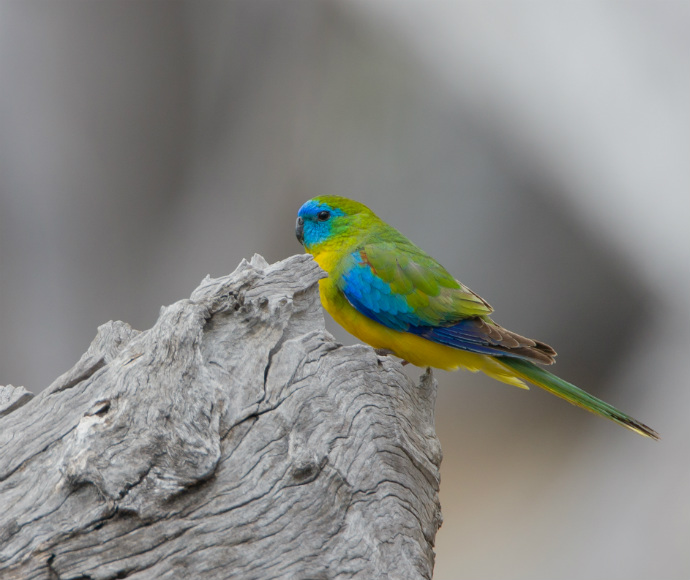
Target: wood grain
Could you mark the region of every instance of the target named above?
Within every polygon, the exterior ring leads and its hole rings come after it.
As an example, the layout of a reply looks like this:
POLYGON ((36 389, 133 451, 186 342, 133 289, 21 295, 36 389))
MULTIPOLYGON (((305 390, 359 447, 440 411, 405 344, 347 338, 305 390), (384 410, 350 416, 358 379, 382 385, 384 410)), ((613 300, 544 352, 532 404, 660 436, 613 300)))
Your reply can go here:
POLYGON ((442 519, 438 497, 441 450, 434 429, 435 379, 427 372, 416 386, 393 358, 377 356, 369 346, 342 347, 325 331, 316 282, 326 274, 305 254, 269 266, 260 256, 242 262, 232 274, 218 279, 206 278, 190 297, 162 309, 154 327, 142 333, 119 321, 102 325, 90 347, 76 365, 35 398, 8 386, 0 395, 0 459, 0 577, 13 579, 288 578, 309 579, 352 578, 432 578, 434 537, 442 519))

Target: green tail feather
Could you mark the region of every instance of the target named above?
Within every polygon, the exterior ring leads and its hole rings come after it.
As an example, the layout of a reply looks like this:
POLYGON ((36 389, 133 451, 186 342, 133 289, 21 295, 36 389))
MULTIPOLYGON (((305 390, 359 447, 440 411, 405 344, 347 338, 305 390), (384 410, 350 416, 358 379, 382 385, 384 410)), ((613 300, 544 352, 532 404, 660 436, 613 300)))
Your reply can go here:
POLYGON ((607 403, 589 394, 585 391, 528 361, 516 358, 502 357, 498 361, 515 372, 517 376, 528 381, 565 400, 586 410, 611 420, 643 436, 658 440, 660 436, 654 430, 620 411, 607 403))

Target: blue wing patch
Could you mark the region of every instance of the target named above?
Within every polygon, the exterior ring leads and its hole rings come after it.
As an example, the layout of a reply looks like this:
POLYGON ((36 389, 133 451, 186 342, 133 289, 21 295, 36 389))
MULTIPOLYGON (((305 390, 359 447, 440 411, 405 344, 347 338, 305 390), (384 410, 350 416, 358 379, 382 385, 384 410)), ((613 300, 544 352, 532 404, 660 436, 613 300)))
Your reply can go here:
POLYGON ((401 295, 393 294, 388 283, 379 278, 363 260, 358 251, 350 254, 351 266, 342 275, 339 287, 351 304, 359 311, 377 322, 395 330, 404 331, 412 324, 422 322, 414 314, 405 297, 401 295))
POLYGON ((498 356, 513 356, 519 358, 526 358, 508 352, 504 349, 496 347, 478 327, 474 318, 470 318, 459 322, 451 326, 442 327, 422 326, 410 326, 405 331, 415 334, 433 342, 479 354, 498 356))

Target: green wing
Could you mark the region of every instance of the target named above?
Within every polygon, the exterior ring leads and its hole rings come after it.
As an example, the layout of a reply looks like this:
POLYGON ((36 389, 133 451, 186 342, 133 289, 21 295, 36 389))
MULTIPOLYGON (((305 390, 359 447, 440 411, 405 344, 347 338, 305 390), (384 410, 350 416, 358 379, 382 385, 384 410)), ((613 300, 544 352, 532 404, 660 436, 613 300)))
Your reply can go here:
POLYGON ((484 300, 456 280, 437 262, 401 236, 403 241, 390 240, 365 243, 348 254, 334 274, 337 286, 356 309, 369 318, 392 329, 412 333, 431 341, 467 351, 493 356, 511 356, 548 364, 553 362, 556 352, 546 344, 520 336, 501 327, 487 316, 493 311, 484 300))
POLYGON ((395 315, 396 322, 419 326, 445 326, 466 318, 491 314, 492 308, 484 300, 454 278, 436 261, 395 231, 398 239, 369 241, 348 256, 337 273, 338 285, 351 301, 360 304, 367 313, 376 313, 376 319, 382 316, 395 315))

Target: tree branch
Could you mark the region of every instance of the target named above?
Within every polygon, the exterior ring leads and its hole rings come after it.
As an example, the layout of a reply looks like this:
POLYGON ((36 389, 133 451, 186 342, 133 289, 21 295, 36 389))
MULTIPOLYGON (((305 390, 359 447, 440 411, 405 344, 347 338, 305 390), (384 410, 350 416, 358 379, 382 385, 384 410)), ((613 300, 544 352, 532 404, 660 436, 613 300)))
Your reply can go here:
POLYGON ((260 256, 244 262, 229 276, 204 280, 190 298, 163 308, 153 328, 142 333, 121 322, 105 323, 80 361, 35 398, 11 386, 0 389, 0 577, 22 579, 215 578, 431 578, 434 538, 441 521, 438 496, 441 449, 434 430, 435 381, 429 372, 415 386, 403 373, 399 363, 364 346, 342 347, 325 331, 316 282, 325 274, 304 254, 269 266, 260 256))

